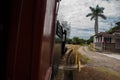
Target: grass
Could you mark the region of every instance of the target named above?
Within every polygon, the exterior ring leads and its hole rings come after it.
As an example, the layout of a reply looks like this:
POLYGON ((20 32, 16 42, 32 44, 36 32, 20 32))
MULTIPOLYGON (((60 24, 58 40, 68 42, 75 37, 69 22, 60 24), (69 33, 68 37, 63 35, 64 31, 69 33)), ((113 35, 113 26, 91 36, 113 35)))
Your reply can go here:
POLYGON ((91 45, 88 45, 89 50, 95 52, 96 50, 93 46, 93 44, 89 44, 91 45))
MULTIPOLYGON (((83 67, 80 72, 77 70, 73 71, 73 80, 120 80, 120 74, 116 72, 103 67, 94 67, 96 68, 88 67, 83 67)), ((78 48, 81 46, 74 46, 73 50, 74 49, 73 55, 74 55, 78 54, 77 55, 78 62, 80 60, 82 64, 86 64, 89 63, 90 59, 84 55, 82 55, 82 54, 78 52, 78 48)), ((89 45, 89 49, 92 51, 95 51, 95 48, 94 50, 93 45, 89 45)))
POLYGON ((117 73, 113 71, 103 68, 99 67, 100 68, 96 67, 98 68, 85 67, 83 68, 82 69, 80 72, 76 70, 76 71, 73 72, 73 80, 120 80, 120 75, 117 73))
MULTIPOLYGON (((82 68, 80 72, 79 71, 77 68, 76 70, 72 72, 73 74, 73 80, 120 80, 120 74, 116 72, 103 67, 93 67, 95 68, 89 67, 87 66, 86 68, 86 66, 82 68)), ((78 52, 78 48, 81 46, 77 45, 70 45, 70 48, 74 49, 73 50, 72 54, 71 52, 71 58, 70 56, 69 62, 70 64, 74 64, 77 63, 77 65, 80 60, 82 65, 89 63, 90 59, 84 55, 82 55, 82 54, 78 52)), ((90 46, 93 51, 93 45, 90 45, 90 46)), ((61 78, 57 79, 57 80, 61 80, 59 79, 61 78)))
POLYGON ((116 72, 103 67, 95 67, 96 70, 102 73, 107 76, 112 78, 114 80, 120 80, 120 74, 116 72))
MULTIPOLYGON (((93 67, 95 68, 89 67, 83 67, 79 73, 79 70, 77 69, 74 71, 72 71, 73 75, 73 80, 120 80, 120 74, 116 72, 103 67, 93 67)), ((84 55, 82 55, 82 54, 78 52, 78 48, 81 46, 77 45, 70 45, 70 49, 71 47, 73 49, 73 53, 72 51, 70 58, 69 56, 69 63, 72 64, 79 63, 77 62, 81 61, 81 64, 85 64, 89 63, 90 59, 84 55)), ((56 80, 61 80, 62 79, 64 75, 63 76, 64 72, 65 71, 59 70, 58 72, 59 76, 56 77, 56 80)))

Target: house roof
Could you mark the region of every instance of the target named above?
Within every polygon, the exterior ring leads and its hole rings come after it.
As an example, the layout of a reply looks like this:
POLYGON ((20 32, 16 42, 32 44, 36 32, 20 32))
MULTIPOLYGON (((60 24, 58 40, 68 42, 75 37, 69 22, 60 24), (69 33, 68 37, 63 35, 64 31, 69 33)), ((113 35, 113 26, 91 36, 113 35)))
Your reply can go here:
POLYGON ((112 37, 113 35, 106 32, 101 32, 97 34, 94 36, 99 36, 108 37, 112 37))

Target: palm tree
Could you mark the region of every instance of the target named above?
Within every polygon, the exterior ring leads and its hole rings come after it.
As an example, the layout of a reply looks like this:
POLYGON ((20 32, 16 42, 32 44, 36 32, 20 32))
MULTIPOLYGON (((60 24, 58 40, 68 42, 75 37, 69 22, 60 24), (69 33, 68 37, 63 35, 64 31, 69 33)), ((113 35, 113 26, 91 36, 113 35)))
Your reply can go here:
POLYGON ((89 13, 85 16, 87 17, 91 16, 91 20, 93 20, 94 18, 95 22, 94 28, 95 30, 95 34, 99 33, 98 32, 98 17, 100 17, 104 19, 106 19, 106 17, 103 13, 104 8, 103 7, 99 7, 99 5, 97 5, 96 8, 90 7, 89 7, 91 11, 91 13, 89 13))

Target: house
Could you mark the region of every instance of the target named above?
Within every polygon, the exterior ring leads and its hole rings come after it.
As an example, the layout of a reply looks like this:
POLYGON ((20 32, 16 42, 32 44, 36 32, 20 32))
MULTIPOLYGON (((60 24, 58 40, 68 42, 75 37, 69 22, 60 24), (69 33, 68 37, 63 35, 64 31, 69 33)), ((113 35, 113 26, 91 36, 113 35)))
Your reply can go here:
POLYGON ((101 32, 99 33, 94 36, 94 40, 95 48, 100 50, 101 51, 107 51, 116 52, 120 53, 120 33, 116 32, 112 34, 110 34, 105 32, 101 32))
MULTIPOLYGON (((101 32, 95 35, 94 38, 94 47, 99 50, 102 51, 107 51, 120 53, 120 29, 119 29, 115 31, 111 34, 110 34, 106 32, 101 32)), ((117 22, 116 24, 118 24, 117 22)), ((119 22, 119 24, 120 24, 120 23, 119 22)))

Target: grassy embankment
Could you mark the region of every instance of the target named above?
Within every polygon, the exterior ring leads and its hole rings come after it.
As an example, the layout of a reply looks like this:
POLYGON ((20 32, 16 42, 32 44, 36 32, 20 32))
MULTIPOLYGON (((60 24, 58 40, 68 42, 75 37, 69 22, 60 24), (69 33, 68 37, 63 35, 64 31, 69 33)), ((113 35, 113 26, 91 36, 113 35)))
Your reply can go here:
POLYGON ((86 67, 82 68, 80 72, 76 70, 76 72, 75 70, 73 76, 74 76, 73 80, 120 80, 120 74, 117 73, 108 69, 99 67, 93 68, 89 67, 86 67))
POLYGON ((95 52, 96 50, 93 45, 94 44, 89 44, 91 45, 88 45, 89 50, 95 52))
MULTIPOLYGON (((93 67, 89 67, 85 66, 87 67, 83 67, 80 72, 78 70, 74 71, 73 76, 74 76, 73 80, 120 80, 120 74, 114 71, 110 70, 106 68, 101 67, 97 67, 91 68, 93 67)), ((95 48, 94 50, 93 45, 90 45, 88 46, 91 51, 95 51, 95 48)), ((79 57, 83 59, 87 64, 89 62, 86 62, 86 57, 87 59, 86 55, 84 59, 84 55, 81 56, 83 57, 79 56, 79 57)))

